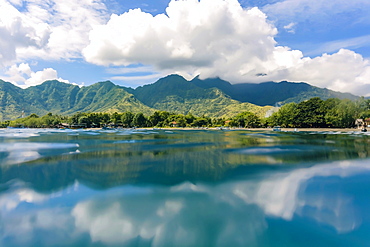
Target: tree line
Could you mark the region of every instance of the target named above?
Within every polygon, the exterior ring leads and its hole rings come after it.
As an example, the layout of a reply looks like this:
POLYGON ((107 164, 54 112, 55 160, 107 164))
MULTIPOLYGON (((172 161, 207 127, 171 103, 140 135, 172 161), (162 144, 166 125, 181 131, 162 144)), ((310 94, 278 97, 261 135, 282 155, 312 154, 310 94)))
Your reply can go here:
POLYGON ((353 101, 346 99, 341 100, 336 98, 332 98, 325 100, 316 97, 309 100, 298 103, 290 103, 283 106, 269 117, 267 121, 272 125, 279 125, 282 127, 321 128, 350 128, 355 126, 356 119, 365 119, 370 117, 370 100, 362 98, 356 101, 353 101))
POLYGON ((0 127, 17 127, 40 128, 57 128, 69 126, 92 128, 111 127, 121 127, 125 128, 142 127, 216 127, 220 126, 241 127, 261 127, 261 121, 256 114, 249 112, 244 112, 239 114, 232 118, 212 118, 205 116, 197 117, 190 113, 185 115, 181 114, 172 113, 165 111, 155 111, 152 115, 146 116, 142 113, 125 112, 121 113, 116 112, 112 113, 96 113, 90 112, 86 113, 80 112, 70 116, 65 116, 49 113, 46 115, 41 117, 35 114, 32 114, 24 118, 20 118, 12 121, 5 121, 0 123, 0 127))
POLYGON ((362 98, 357 101, 343 100, 333 98, 325 100, 316 97, 309 100, 298 103, 290 103, 283 106, 276 112, 270 116, 265 118, 260 118, 255 114, 251 112, 242 112, 230 118, 210 118, 206 116, 197 117, 189 113, 185 115, 181 114, 172 113, 165 111, 155 111, 152 115, 146 116, 142 113, 124 112, 105 113, 79 112, 71 116, 64 116, 50 113, 41 117, 33 113, 27 117, 0 123, 0 127, 19 127, 42 128, 54 128, 66 126, 76 126, 90 128, 107 126, 128 128, 137 127, 221 127, 219 126, 248 128, 269 127, 275 126, 288 127, 307 128, 311 127, 320 128, 330 127, 341 128, 347 128, 354 127, 356 118, 370 118, 370 101, 362 98))

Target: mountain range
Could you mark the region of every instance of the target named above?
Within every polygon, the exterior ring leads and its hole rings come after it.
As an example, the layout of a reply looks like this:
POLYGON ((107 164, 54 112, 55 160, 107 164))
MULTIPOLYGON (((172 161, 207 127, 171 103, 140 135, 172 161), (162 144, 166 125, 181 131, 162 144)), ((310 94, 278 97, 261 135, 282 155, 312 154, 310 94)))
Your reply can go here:
POLYGON ((262 116, 275 105, 291 102, 300 102, 315 97, 319 97, 323 99, 332 98, 349 99, 354 100, 359 97, 348 93, 342 93, 312 86, 306 83, 278 82, 268 82, 257 84, 247 83, 233 84, 218 78, 207 79, 203 80, 197 77, 189 81, 178 75, 169 75, 151 84, 141 86, 135 89, 116 85, 109 81, 99 82, 89 86, 82 87, 53 80, 47 81, 42 84, 24 89, 19 88, 11 83, 0 80, 0 121, 13 119, 33 113, 44 115, 50 112, 55 114, 70 115, 79 112, 140 112, 149 115, 158 110, 184 114, 191 113, 198 116, 205 115, 211 117, 228 117, 244 111, 250 111, 262 116))

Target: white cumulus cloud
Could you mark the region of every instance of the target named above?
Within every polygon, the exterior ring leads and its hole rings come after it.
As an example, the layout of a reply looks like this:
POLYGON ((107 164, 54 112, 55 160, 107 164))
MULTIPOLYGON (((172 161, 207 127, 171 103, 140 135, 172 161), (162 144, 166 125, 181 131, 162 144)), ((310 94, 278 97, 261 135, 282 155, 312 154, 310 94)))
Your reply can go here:
POLYGON ((0 0, 0 65, 8 65, 14 61, 17 57, 17 50, 23 48, 28 47, 32 47, 32 49, 38 49, 44 45, 48 38, 50 34, 47 24, 40 21, 35 20, 27 15, 21 13, 12 5, 8 1, 0 0))
POLYGON ((237 68, 241 71, 237 74, 248 74, 259 73, 263 63, 267 61, 273 50, 276 43, 272 37, 278 32, 273 26, 266 22, 266 15, 256 8, 246 10, 241 7, 238 1, 234 0, 227 1, 221 0, 203 0, 199 1, 171 1, 166 11, 167 15, 162 14, 155 16, 143 12, 139 9, 132 10, 121 15, 112 15, 108 23, 94 28, 90 35, 90 44, 83 52, 87 61, 102 65, 126 65, 134 63, 150 64, 161 70, 182 71, 193 74, 201 73, 205 77, 212 76, 229 71, 231 67, 236 67, 230 74, 234 73, 237 68), (255 63, 240 64, 247 56, 255 63), (223 64, 228 66, 222 68, 223 64))
MULTIPOLYGON (((118 66, 139 63, 152 66, 158 71, 173 73, 178 73, 188 78, 198 75, 202 78, 215 77, 217 76, 234 83, 243 82, 255 82, 288 80, 298 82, 303 81, 321 87, 364 95, 370 93, 369 62, 360 55, 348 50, 341 50, 334 54, 327 54, 314 58, 304 57, 301 51, 278 45, 275 39, 277 32, 276 27, 268 21, 267 16, 258 8, 243 9, 237 0, 204 0, 198 1, 192 0, 178 1, 172 0, 166 9, 166 13, 154 16, 139 9, 131 10, 120 15, 113 14, 108 22, 104 25, 95 26, 90 33, 90 43, 83 51, 86 60, 92 63, 105 66, 114 65, 118 66)), ((284 27, 289 31, 297 28, 294 22, 290 22, 284 27)))
POLYGON ((57 71, 51 68, 46 68, 40 71, 33 72, 28 63, 22 63, 20 64, 11 66, 8 71, 4 72, 8 75, 5 79, 11 82, 17 86, 24 88, 31 86, 35 86, 41 84, 46 81, 49 80, 57 80, 62 82, 69 83, 70 82, 59 77, 58 76, 57 71))
POLYGON ((3 71, 2 78, 22 87, 37 85, 46 80, 55 79, 66 81, 57 77, 57 72, 51 68, 46 68, 40 71, 32 72, 28 64, 40 60, 48 61, 63 60, 69 60, 82 57, 81 51, 88 43, 88 35, 93 26, 105 22, 107 18, 107 11, 103 0, 82 0, 78 1, 70 0, 50 0, 46 1, 40 0, 0 0, 0 70, 3 71))
POLYGON ((37 59, 52 60, 76 58, 81 56, 81 50, 88 44, 88 34, 94 25, 100 24, 104 22, 106 17, 106 11, 105 6, 102 1, 84 0, 79 1, 67 0, 60 1, 56 0, 45 1, 39 0, 27 0, 21 1, 11 0, 0 0, 0 66, 9 66, 17 62, 24 61, 28 59, 37 59))
MULTIPOLYGON (((278 81, 282 80, 307 82, 316 86, 370 96, 370 69, 369 60, 351 51, 339 48, 352 48, 366 43, 367 36, 333 44, 323 51, 337 53, 305 58, 302 52, 290 47, 281 46, 274 40, 279 31, 269 19, 279 20, 277 26, 289 32, 299 32, 302 22, 321 22, 329 19, 332 23, 336 16, 347 15, 351 10, 360 13, 354 17, 356 23, 370 23, 370 18, 363 14, 370 9, 369 0, 339 1, 284 0, 259 8, 242 8, 238 0, 171 0, 164 14, 154 16, 139 9, 134 9, 120 15, 112 14, 109 19, 104 0, 63 0, 0 0, 0 67, 15 84, 23 86, 37 85, 44 79, 58 79, 56 70, 49 68, 35 72, 25 66, 40 59, 48 61, 61 59, 68 60, 84 57, 87 62, 100 65, 128 66, 134 64, 153 67, 151 73, 136 75, 135 83, 145 83, 159 75, 178 73, 189 79, 197 75, 201 78, 220 77, 233 83, 248 82, 278 81)), ((132 75, 124 74, 111 78, 123 81, 131 80, 132 75)))
POLYGON ((303 58, 300 64, 291 68, 286 79, 294 81, 302 81, 311 82, 312 84, 344 92, 351 92, 360 95, 364 95, 365 91, 368 95, 370 92, 370 61, 362 57, 361 55, 346 49, 341 49, 336 53, 331 55, 327 54, 323 54, 322 56, 311 59, 312 58, 303 58))

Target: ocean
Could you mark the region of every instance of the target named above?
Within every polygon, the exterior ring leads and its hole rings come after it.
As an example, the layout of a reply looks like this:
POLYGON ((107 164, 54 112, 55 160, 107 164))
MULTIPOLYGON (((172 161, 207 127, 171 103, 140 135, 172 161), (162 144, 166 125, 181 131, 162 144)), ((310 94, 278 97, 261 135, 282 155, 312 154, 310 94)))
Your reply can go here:
POLYGON ((0 246, 165 246, 353 246, 370 246, 370 133, 354 132, 302 132, 230 130, 133 129, 99 130, 16 129, 1 129, 0 134, 0 246))

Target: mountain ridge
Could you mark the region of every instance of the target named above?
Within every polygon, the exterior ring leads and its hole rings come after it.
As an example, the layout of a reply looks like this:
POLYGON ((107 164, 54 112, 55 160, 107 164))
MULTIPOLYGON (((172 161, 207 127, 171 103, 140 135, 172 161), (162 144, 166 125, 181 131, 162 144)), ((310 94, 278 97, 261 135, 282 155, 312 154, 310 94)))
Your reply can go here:
POLYGON ((267 82, 259 84, 244 83, 238 84, 232 84, 219 78, 211 78, 202 80, 196 77, 189 81, 179 75, 173 74, 162 78, 151 84, 144 85, 135 89, 117 85, 110 81, 104 81, 83 87, 54 80, 46 81, 42 84, 24 89, 16 86, 11 83, 0 80, 0 121, 9 120, 33 113, 44 115, 50 112, 57 114, 71 115, 78 112, 120 112, 129 111, 150 114, 157 110, 184 114, 191 113, 199 116, 206 115, 212 117, 228 117, 244 111, 251 111, 262 117, 277 102, 285 103, 294 102, 298 103, 313 97, 318 97, 325 99, 333 97, 355 99, 359 97, 350 94, 337 92, 312 86, 306 83, 277 82, 267 82))
POLYGON ((360 96, 353 95, 349 93, 343 93, 323 88, 316 87, 304 82, 290 82, 286 81, 276 82, 269 81, 256 84, 257 83, 242 83, 232 84, 219 78, 210 78, 202 80, 197 77, 190 81, 201 87, 206 88, 214 86, 219 88, 232 98, 241 102, 247 102, 261 106, 270 105, 274 105, 277 103, 285 104, 286 103, 294 102, 298 103, 313 97, 319 97, 325 99, 333 97, 342 99, 346 98, 354 100, 360 96), (303 95, 305 92, 307 96, 303 95))

